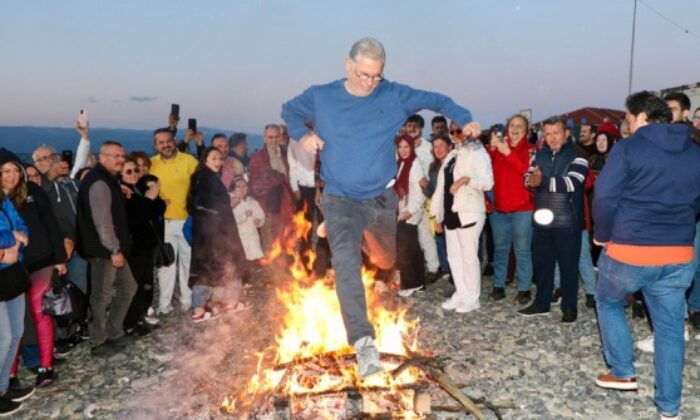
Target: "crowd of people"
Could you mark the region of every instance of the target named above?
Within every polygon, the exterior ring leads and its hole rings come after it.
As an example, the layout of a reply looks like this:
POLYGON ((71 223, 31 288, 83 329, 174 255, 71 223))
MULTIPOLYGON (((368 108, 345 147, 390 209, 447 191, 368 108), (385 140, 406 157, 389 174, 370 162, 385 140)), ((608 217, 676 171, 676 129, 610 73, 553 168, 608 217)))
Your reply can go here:
POLYGON ((19 360, 36 372, 35 387, 46 387, 57 379, 53 364, 85 339, 95 357, 109 356, 123 349, 129 336, 146 336, 159 327, 159 319, 178 305, 197 323, 214 320, 226 312, 250 309, 244 291, 263 257, 299 211, 319 228, 300 240, 299 251, 316 250, 313 272, 322 277, 332 265, 349 342, 356 347, 362 377, 381 369, 374 353, 372 326, 366 321, 364 291, 357 286, 362 263, 376 270, 378 292, 387 292, 398 276, 398 297, 408 298, 443 278, 454 284, 455 293, 440 306, 462 314, 480 309, 481 275, 492 276, 491 300, 506 305, 506 283, 517 282, 513 306, 522 317, 549 315, 552 303, 560 303, 564 325, 577 321, 579 277, 585 291, 585 307, 598 310, 604 356, 612 372, 595 379, 600 387, 625 390, 637 388, 632 359, 632 341, 623 310, 629 305, 637 315, 648 314, 654 334, 636 343, 641 350, 656 352, 656 402, 661 414, 671 419, 679 412, 684 343, 691 335, 683 320, 700 331, 700 267, 696 266, 700 244, 700 151, 699 147, 700 107, 689 121, 690 100, 675 92, 662 99, 646 91, 628 97, 626 119, 596 125, 583 121, 577 127, 557 116, 533 125, 519 113, 481 133, 468 111, 445 97, 383 81, 384 51, 372 39, 357 41, 346 63, 347 79, 305 92, 282 106, 285 124, 267 124, 263 129, 264 146, 249 157, 246 135, 215 133, 207 145, 202 133, 188 129, 177 142, 178 115, 169 115, 168 126, 153 131, 154 157, 147 151, 127 151, 120 143, 106 140, 92 156, 88 125, 75 124, 80 138, 73 163, 63 160, 50 145, 38 147, 27 164, 10 151, 0 148, 0 416, 14 413, 35 389, 21 384, 17 376, 19 360), (404 110, 428 108, 445 111, 431 120, 431 135, 424 135, 425 121, 420 115, 391 115, 392 124, 374 124, 368 114, 340 123, 329 117, 356 97, 402 97, 404 110), (43 297, 60 276, 80 290, 90 308, 72 326, 59 326, 42 309, 43 297), (396 135, 389 158, 370 139, 389 130, 396 135), (23 337, 25 318, 34 324, 35 337, 23 337), (344 142, 327 139, 346 135, 351 122, 353 134, 344 142), (28 287, 13 289, 12 280, 23 278, 28 287), (346 153, 355 147, 363 153, 346 153))

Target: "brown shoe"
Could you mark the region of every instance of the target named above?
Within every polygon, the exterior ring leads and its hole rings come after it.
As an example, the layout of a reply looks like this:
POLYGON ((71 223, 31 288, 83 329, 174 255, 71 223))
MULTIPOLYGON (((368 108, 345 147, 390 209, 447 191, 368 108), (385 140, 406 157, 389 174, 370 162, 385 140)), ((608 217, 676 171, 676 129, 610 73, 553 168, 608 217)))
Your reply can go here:
POLYGON ((626 378, 618 378, 608 374, 599 375, 596 379, 596 385, 602 388, 627 391, 632 390, 637 390, 638 386, 636 377, 626 378))

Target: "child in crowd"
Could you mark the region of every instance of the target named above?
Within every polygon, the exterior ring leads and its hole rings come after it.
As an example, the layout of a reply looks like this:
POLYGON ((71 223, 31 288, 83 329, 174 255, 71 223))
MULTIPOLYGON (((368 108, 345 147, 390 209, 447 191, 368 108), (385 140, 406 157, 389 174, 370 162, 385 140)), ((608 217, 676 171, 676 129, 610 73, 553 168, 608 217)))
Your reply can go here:
POLYGON ((229 189, 232 203, 234 217, 238 225, 238 232, 248 261, 256 261, 264 257, 258 230, 265 222, 265 215, 259 203, 253 198, 248 195, 248 184, 244 177, 240 176, 234 178, 229 189))

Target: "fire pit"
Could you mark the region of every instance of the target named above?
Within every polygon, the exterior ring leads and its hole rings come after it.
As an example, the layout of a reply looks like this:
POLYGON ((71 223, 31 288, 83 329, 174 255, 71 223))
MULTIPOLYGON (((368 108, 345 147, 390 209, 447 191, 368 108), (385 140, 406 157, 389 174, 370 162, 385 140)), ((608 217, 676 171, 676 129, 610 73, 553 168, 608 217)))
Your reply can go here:
POLYGON ((279 282, 275 292, 276 304, 284 309, 284 315, 279 324, 274 345, 259 353, 256 372, 248 381, 244 388, 225 398, 221 406, 222 412, 241 418, 269 419, 292 418, 364 418, 383 417, 418 418, 430 411, 430 398, 427 392, 431 381, 438 384, 478 418, 483 418, 479 408, 443 375, 435 360, 419 353, 417 340, 419 320, 408 318, 405 308, 382 301, 382 296, 374 291, 373 272, 364 271, 362 275, 368 304, 368 315, 375 328, 377 345, 386 371, 361 379, 358 374, 353 349, 347 343, 332 275, 319 280, 310 275, 314 254, 299 256, 296 251, 299 240, 312 227, 303 217, 303 213, 297 213, 293 226, 287 230, 283 240, 276 243, 267 261, 272 261, 279 256, 291 260, 289 271, 294 280, 279 282))

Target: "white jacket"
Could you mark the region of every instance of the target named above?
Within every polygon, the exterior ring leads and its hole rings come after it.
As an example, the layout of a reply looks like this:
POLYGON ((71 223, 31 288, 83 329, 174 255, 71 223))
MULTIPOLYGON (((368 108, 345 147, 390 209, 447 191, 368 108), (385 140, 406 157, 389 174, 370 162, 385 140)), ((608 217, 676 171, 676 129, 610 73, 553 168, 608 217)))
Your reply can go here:
MULTIPOLYGON (((417 225, 421 220, 423 213, 423 206, 425 201, 425 197, 419 183, 424 176, 424 172, 418 159, 414 159, 414 160, 409 173, 408 192, 407 196, 403 199, 399 199, 398 208, 398 213, 400 216, 402 212, 407 211, 411 213, 411 217, 405 221, 412 225, 417 225)), ((397 174, 397 179, 403 168, 403 162, 397 174)))
POLYGON ((461 187, 455 195, 452 210, 458 214, 462 225, 471 223, 484 216, 486 211, 483 192, 490 190, 493 186, 493 173, 490 159, 482 144, 476 140, 464 144, 461 148, 450 151, 444 160, 439 172, 436 188, 431 200, 430 213, 435 217, 437 222, 441 223, 444 219, 444 201, 445 165, 456 156, 456 161, 453 174, 455 181, 463 177, 469 177, 470 181, 467 185, 461 187))
POLYGON ((238 226, 238 231, 244 250, 247 260, 251 261, 259 259, 264 257, 261 244, 258 228, 255 224, 255 219, 259 219, 261 225, 265 220, 265 215, 259 203, 253 198, 248 196, 233 209, 233 214, 238 226), (249 216, 245 214, 250 210, 252 214, 249 216))

